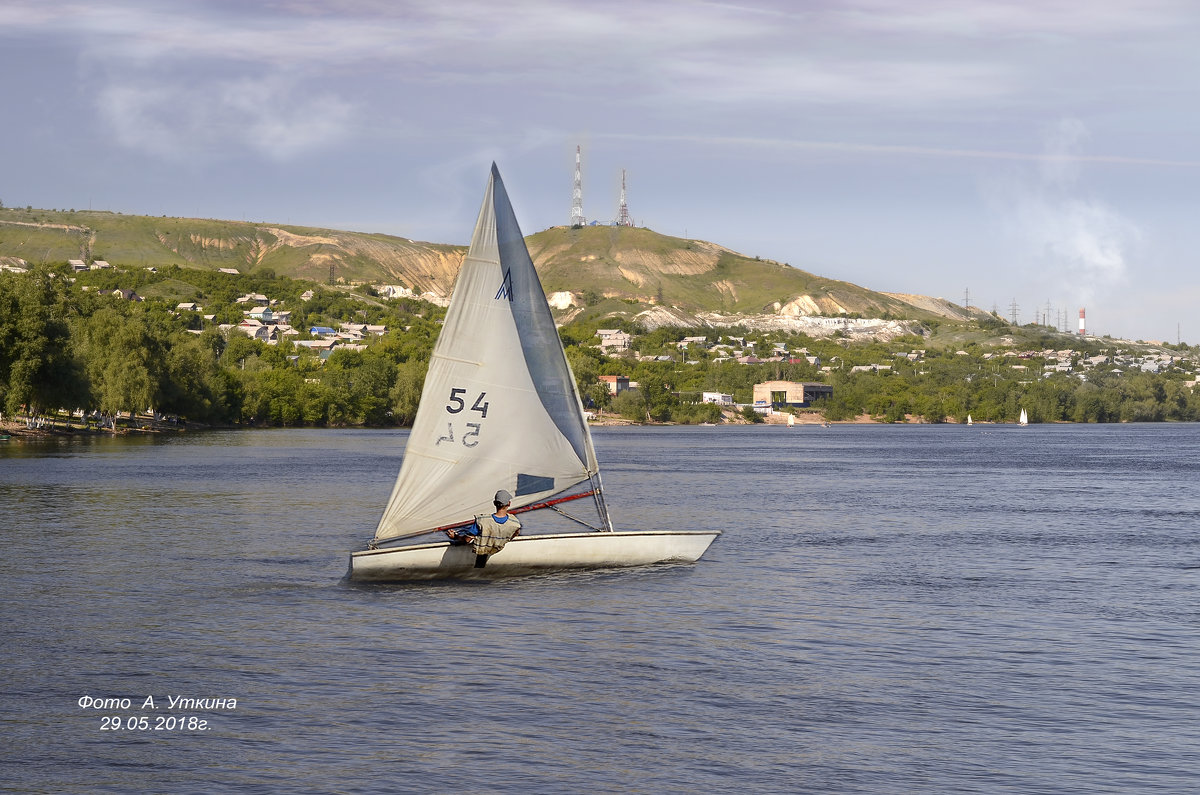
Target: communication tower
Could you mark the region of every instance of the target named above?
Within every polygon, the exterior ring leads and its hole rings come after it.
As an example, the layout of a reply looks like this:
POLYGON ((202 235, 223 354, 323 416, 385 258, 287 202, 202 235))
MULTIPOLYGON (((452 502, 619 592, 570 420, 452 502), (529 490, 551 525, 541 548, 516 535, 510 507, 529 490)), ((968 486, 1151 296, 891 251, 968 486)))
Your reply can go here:
POLYGON ((585 225, 586 221, 583 212, 582 197, 581 152, 579 145, 577 147, 574 177, 573 195, 570 225, 573 227, 585 225))
POLYGON ((625 169, 622 169, 622 175, 617 226, 632 226, 633 224, 629 215, 626 198, 626 192, 625 169))

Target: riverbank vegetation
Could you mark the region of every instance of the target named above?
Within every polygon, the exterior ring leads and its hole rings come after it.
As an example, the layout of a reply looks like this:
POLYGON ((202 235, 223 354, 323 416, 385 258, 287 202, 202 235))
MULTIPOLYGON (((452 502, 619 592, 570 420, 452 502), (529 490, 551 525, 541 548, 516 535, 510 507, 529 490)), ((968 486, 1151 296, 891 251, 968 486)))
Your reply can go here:
MULTIPOLYGON (((177 268, 72 272, 65 267, 34 267, 27 273, 0 272, 0 408, 9 417, 63 409, 81 416, 111 417, 149 410, 199 423, 292 426, 409 425, 415 415, 427 363, 445 310, 415 298, 383 300, 366 287, 360 292, 275 276, 262 267, 252 275, 177 268), (269 296, 275 309, 290 313, 292 331, 269 344, 237 330, 248 309, 238 298, 253 294, 269 296), (343 328, 345 323, 375 329, 361 340, 327 349, 305 345, 320 327, 343 328)), ((633 334, 633 346, 617 357, 601 353, 595 336, 603 320, 565 325, 561 333, 586 406, 639 422, 717 422, 721 409, 701 401, 704 392, 725 394, 738 404, 752 403, 754 384, 771 380, 822 382, 833 386, 833 396, 815 405, 831 422, 868 415, 879 421, 1013 421, 1024 407, 1033 422, 1200 421, 1200 398, 1194 391, 1197 351, 1180 344, 1168 355, 1144 356, 1116 340, 1079 340, 1038 327, 950 328, 944 322, 928 336, 911 336, 884 343, 727 329, 660 329, 647 333, 625 321, 611 321, 633 334), (610 396, 601 375, 625 376, 639 388, 610 396)))

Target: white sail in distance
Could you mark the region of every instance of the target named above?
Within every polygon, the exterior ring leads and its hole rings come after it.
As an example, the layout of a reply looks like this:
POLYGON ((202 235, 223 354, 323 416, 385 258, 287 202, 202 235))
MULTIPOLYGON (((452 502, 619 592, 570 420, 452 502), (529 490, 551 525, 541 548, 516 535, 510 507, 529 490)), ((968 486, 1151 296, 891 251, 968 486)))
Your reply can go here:
POLYGON ((454 288, 444 324, 433 351, 420 402, 399 475, 375 534, 376 541, 416 535, 491 511, 494 493, 502 488, 514 495, 513 508, 529 505, 598 475, 598 465, 578 393, 545 296, 497 169, 494 163, 469 249, 454 288))

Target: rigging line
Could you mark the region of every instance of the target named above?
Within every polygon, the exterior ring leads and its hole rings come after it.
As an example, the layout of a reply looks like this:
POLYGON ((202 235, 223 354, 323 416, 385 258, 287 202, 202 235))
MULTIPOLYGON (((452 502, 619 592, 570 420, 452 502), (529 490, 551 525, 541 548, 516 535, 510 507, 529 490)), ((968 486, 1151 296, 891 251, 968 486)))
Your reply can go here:
POLYGON ((608 511, 606 502, 603 495, 603 490, 599 471, 589 476, 589 482, 594 482, 592 493, 594 497, 596 508, 603 526, 599 531, 613 532, 614 530, 611 517, 608 511))
POLYGON ((592 530, 599 532, 603 529, 595 527, 582 520, 567 513, 556 506, 548 506, 553 511, 568 519, 592 530))

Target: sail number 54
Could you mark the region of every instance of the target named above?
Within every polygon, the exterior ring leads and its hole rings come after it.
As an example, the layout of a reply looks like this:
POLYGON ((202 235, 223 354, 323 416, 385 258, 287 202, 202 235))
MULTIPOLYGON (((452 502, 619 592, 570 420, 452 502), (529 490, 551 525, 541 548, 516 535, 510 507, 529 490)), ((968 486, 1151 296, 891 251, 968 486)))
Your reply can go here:
MULTIPOLYGON (((461 388, 451 388, 448 404, 444 407, 449 414, 457 415, 466 410, 479 413, 481 419, 486 418, 488 410, 489 403, 486 399, 486 392, 480 392, 468 408, 467 404, 468 390, 461 388)), ((469 430, 461 436, 461 443, 468 448, 478 445, 482 422, 468 422, 464 424, 469 430)), ((455 443, 454 422, 447 422, 447 434, 439 437, 435 444, 439 445, 444 442, 455 443)))

